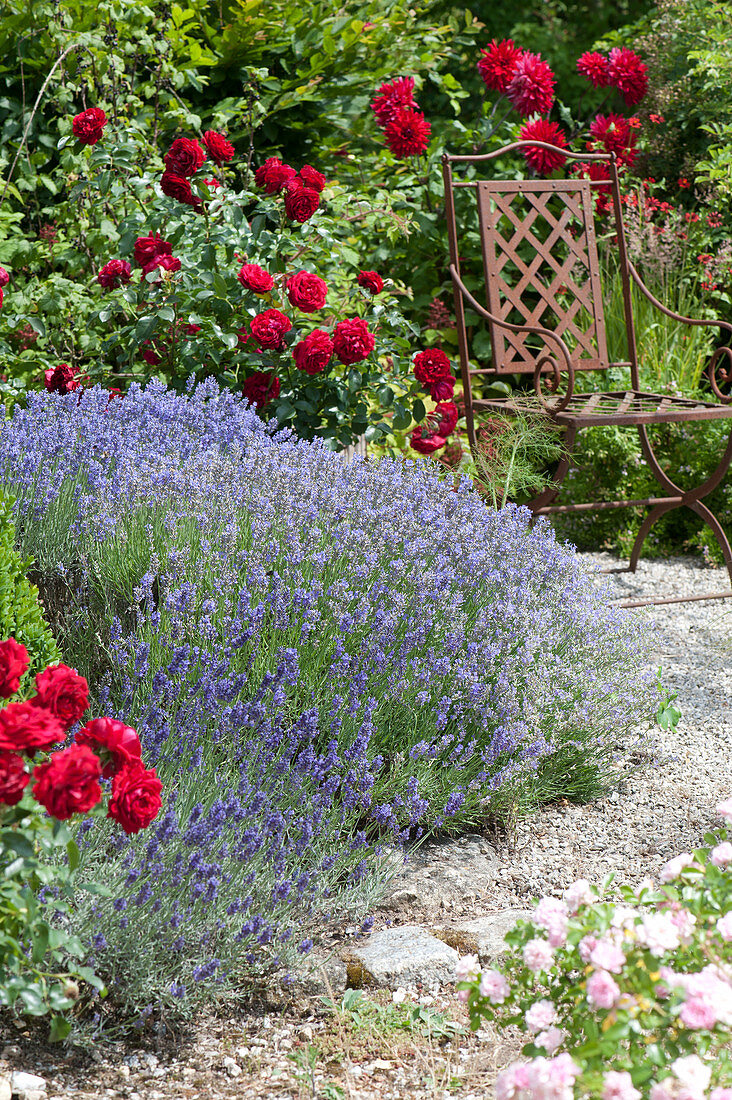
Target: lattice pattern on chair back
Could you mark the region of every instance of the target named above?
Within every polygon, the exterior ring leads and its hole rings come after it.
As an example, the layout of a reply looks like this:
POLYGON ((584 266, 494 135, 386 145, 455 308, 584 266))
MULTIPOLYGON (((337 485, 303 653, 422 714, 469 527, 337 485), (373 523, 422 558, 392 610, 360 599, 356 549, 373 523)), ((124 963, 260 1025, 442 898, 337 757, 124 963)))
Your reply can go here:
MULTIPOLYGON (((511 323, 553 330, 567 342, 575 369, 605 369, 608 365, 605 329, 593 213, 594 200, 588 180, 525 181, 478 181, 478 207, 489 312, 511 323)), ((514 333, 492 324, 490 329, 494 368, 498 374, 534 371, 538 355, 545 350, 554 355, 557 345, 532 332, 514 333)))

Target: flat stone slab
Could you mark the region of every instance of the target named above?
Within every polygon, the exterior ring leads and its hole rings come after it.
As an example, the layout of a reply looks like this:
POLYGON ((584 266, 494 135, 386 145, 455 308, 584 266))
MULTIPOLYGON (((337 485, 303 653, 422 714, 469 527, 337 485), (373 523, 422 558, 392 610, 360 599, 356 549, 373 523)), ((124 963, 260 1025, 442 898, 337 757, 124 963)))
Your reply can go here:
POLYGON ((418 925, 406 925, 376 932, 363 944, 353 948, 343 957, 347 967, 349 988, 360 988, 365 986, 395 989, 400 986, 419 983, 426 986, 451 984, 455 979, 455 967, 459 957, 456 950, 418 925))
POLYGON ((510 931, 520 919, 531 920, 534 914, 532 909, 511 908, 463 922, 451 922, 450 926, 440 925, 431 929, 433 935, 462 954, 477 954, 482 964, 494 962, 506 954, 508 947, 504 940, 506 933, 510 931))

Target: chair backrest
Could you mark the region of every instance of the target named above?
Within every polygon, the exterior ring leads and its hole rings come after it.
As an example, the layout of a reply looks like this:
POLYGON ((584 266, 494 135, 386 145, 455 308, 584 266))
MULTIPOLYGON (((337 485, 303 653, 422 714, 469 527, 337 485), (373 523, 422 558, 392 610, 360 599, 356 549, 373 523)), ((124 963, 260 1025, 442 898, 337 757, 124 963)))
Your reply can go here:
MULTIPOLYGON (((460 276, 467 239, 476 222, 481 242, 487 311, 495 318, 522 327, 519 333, 488 320, 492 361, 475 364, 468 343, 464 302, 456 287, 456 308, 462 374, 468 400, 471 376, 534 373, 538 363, 547 352, 556 356, 557 343, 536 330, 549 330, 565 341, 574 370, 603 370, 614 364, 609 363, 595 225, 595 202, 601 199, 610 233, 614 232, 622 279, 629 363, 633 377, 637 370, 629 275, 616 160, 613 155, 564 152, 571 162, 596 162, 590 176, 561 179, 454 179, 452 167, 468 167, 473 174, 504 155, 533 144, 524 140, 485 155, 443 155, 446 209, 452 263, 460 276), (455 207, 459 188, 475 193, 476 203, 455 207), (471 225, 457 223, 469 215, 471 225)), ((475 291, 476 302, 483 292, 475 291)))
POLYGON ((488 310, 502 319, 525 327, 525 331, 516 333, 489 322, 494 370, 499 374, 534 371, 537 355, 546 346, 542 337, 530 330, 545 327, 562 336, 569 347, 575 369, 605 369, 608 364, 602 296, 594 223, 594 203, 589 180, 565 180, 479 181, 476 187, 488 310))

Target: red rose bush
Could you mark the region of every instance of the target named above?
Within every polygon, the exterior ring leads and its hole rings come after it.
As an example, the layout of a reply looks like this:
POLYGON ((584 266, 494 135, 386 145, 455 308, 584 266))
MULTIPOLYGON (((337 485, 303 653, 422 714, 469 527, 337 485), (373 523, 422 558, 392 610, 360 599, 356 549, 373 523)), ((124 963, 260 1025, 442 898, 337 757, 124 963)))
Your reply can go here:
MULTIPOLYGON (((75 977, 101 989, 101 982, 85 966, 61 973, 80 952, 73 939, 46 918, 43 899, 21 904, 20 899, 34 892, 39 882, 69 891, 79 854, 66 822, 104 812, 104 780, 112 779, 106 815, 130 836, 148 827, 160 811, 162 786, 154 769, 145 769, 137 731, 112 718, 94 718, 70 737, 89 707, 87 679, 65 664, 53 664, 35 676, 33 687, 23 683, 31 661, 25 646, 12 637, 0 642, 0 696, 6 701, 0 712, 0 867, 5 873, 0 948, 0 1006, 28 1005, 34 1014, 61 1013, 72 1006, 75 1000, 65 979, 75 977), (48 867, 41 859, 62 846, 70 858, 67 868, 53 859, 48 867), (27 955, 23 945, 40 937, 46 946, 27 955), (46 952, 52 956, 54 965, 46 965, 46 952), (47 970, 55 971, 54 981, 49 981, 47 970)), ((69 1024, 61 1015, 54 1016, 51 1033, 57 1038, 67 1034, 69 1024)), ((51 898, 53 911, 64 913, 66 904, 61 896, 51 898)))

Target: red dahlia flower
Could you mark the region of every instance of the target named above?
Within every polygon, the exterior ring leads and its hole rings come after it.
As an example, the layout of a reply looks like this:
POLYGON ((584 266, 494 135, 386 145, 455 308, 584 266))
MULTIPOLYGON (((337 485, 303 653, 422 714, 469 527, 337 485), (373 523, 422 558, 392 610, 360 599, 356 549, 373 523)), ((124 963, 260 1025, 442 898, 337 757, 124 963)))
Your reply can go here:
POLYGON ((598 143, 605 152, 615 152, 621 164, 632 165, 637 155, 635 147, 637 139, 635 129, 630 126, 628 119, 616 114, 611 114, 607 116, 597 115, 590 126, 590 135, 595 141, 591 144, 598 143))
POLYGON ((313 188, 302 185, 299 179, 291 179, 285 185, 285 210, 289 219, 303 223, 309 219, 319 207, 320 201, 320 193, 313 188))
POLYGON ((25 769, 25 761, 20 755, 0 749, 0 804, 15 806, 23 796, 24 790, 30 779, 29 775, 25 769))
POLYGON ((317 275, 302 270, 292 275, 287 281, 286 288, 288 300, 292 306, 299 309, 303 312, 314 312, 322 309, 325 303, 327 294, 327 284, 317 275))
POLYGON ((162 785, 156 774, 155 769, 146 770, 140 760, 123 767, 115 776, 112 782, 112 787, 107 816, 118 823, 128 835, 136 833, 149 826, 157 815, 162 805, 161 797, 162 785))
POLYGON ((279 350, 283 347, 285 334, 292 328, 292 323, 288 317, 275 309, 269 309, 253 318, 250 325, 252 335, 262 348, 279 350))
POLYGON ((293 180, 296 175, 295 170, 290 166, 282 162, 279 158, 271 157, 266 160, 264 164, 255 171, 255 182, 258 187, 263 188, 267 194, 275 194, 281 192, 288 180, 293 180))
POLYGON ((273 289, 274 283, 272 276, 258 265, 254 264, 244 264, 238 273, 237 278, 241 285, 257 294, 265 294, 273 289))
POLYGON ((203 142, 207 152, 211 159, 219 166, 231 160, 235 156, 235 151, 234 147, 223 134, 210 130, 203 133, 203 142))
POLYGON ((304 186, 321 193, 326 185, 327 181, 324 175, 309 165, 305 164, 300 170, 298 175, 304 186))
POLYGON ((390 118, 385 127, 385 139, 390 150, 396 157, 403 159, 409 156, 418 156, 425 152, 429 143, 431 128, 423 113, 409 109, 399 108, 390 118))
POLYGON ((73 744, 68 748, 54 753, 49 761, 36 767, 33 774, 34 782, 33 794, 37 801, 46 808, 47 812, 59 820, 67 820, 75 813, 87 813, 101 801, 102 791, 98 781, 101 775, 101 766, 97 757, 88 747, 73 744))
POLYGON ((46 389, 50 392, 56 392, 65 394, 74 390, 80 385, 79 370, 66 363, 61 363, 57 367, 47 369, 44 373, 44 384, 46 389))
POLYGON ((201 205, 201 201, 193 193, 188 179, 177 174, 173 173, 166 169, 162 176, 160 183, 161 189, 166 196, 173 198, 196 209, 200 209, 201 205))
POLYGON ((594 87, 598 88, 607 86, 609 82, 609 61, 607 57, 598 52, 589 51, 582 54, 576 65, 578 72, 588 80, 594 87))
POLYGON ((26 647, 11 637, 0 643, 0 698, 8 698, 19 691, 20 681, 29 666, 29 657, 26 647))
POLYGON ((141 746, 136 730, 120 721, 106 717, 91 719, 75 736, 75 742, 79 745, 85 745, 101 757, 103 768, 102 774, 106 779, 115 774, 120 768, 141 758, 141 746))
POLYGON ((376 271, 359 271, 357 278, 357 283, 363 288, 368 291, 373 295, 380 293, 383 289, 384 285, 382 277, 376 271))
POLYGON ((182 177, 190 177, 201 167, 206 158, 204 150, 196 139, 178 138, 173 142, 169 151, 164 158, 166 169, 166 174, 182 177))
POLYGON ((83 145, 94 145, 102 138, 104 126, 107 122, 107 117, 104 111, 98 108, 90 108, 75 116, 72 122, 72 131, 77 140, 83 145))
POLYGON ((400 77, 382 85, 378 88, 370 105, 379 125, 384 128, 399 109, 418 110, 418 105, 414 98, 414 79, 410 77, 400 77))
POLYGON ((63 741, 66 732, 61 723, 50 711, 33 705, 31 701, 16 703, 10 703, 0 711, 0 749, 11 751, 32 753, 49 749, 54 743, 63 741))
POLYGON ((517 111, 526 117, 536 113, 543 114, 550 112, 553 102, 553 92, 556 79, 551 69, 539 54, 523 53, 517 61, 513 76, 506 90, 506 96, 517 111))
POLYGON ((131 278, 131 266, 128 261, 117 259, 112 259, 103 266, 98 273, 97 278, 98 283, 106 289, 113 289, 122 284, 128 283, 131 278))
POLYGON ((501 93, 505 93, 514 75, 517 62, 522 55, 522 50, 515 45, 512 39, 507 39, 497 42, 494 38, 486 49, 482 50, 477 66, 481 76, 487 88, 501 93))
POLYGON ((88 681, 74 669, 64 664, 50 666, 35 676, 37 694, 31 701, 34 706, 46 708, 58 719, 66 730, 79 720, 88 706, 88 681))
POLYGON ((324 330, 316 329, 310 333, 293 347, 293 357, 298 368, 308 374, 313 375, 322 372, 330 361, 334 351, 334 345, 330 336, 324 330))
POLYGON ((613 48, 609 55, 608 84, 618 89, 622 94, 627 106, 634 106, 644 98, 648 88, 647 67, 634 51, 627 48, 613 48))
POLYGON ((258 409, 264 409, 271 401, 279 396, 280 390, 280 379, 275 375, 274 370, 256 372, 246 379, 242 388, 242 396, 258 409))
POLYGON ((431 454, 445 445, 446 439, 437 433, 426 431, 419 424, 410 434, 410 446, 419 453, 427 455, 431 454))
POLYGON ((361 317, 342 321, 336 325, 333 335, 333 346, 336 357, 345 365, 350 365, 363 360, 373 351, 375 344, 375 338, 369 330, 366 322, 361 317))
POLYGON ((172 247, 170 243, 162 238, 158 234, 154 233, 146 237, 140 237, 135 241, 134 250, 134 259, 137 264, 142 267, 149 263, 159 255, 172 255, 172 247))
MULTIPOLYGON (((568 148, 565 136, 558 124, 545 119, 538 118, 523 124, 520 133, 521 140, 536 140, 564 148, 568 148)), ((566 162, 566 156, 558 151, 552 151, 534 146, 522 149, 524 157, 532 169, 539 175, 546 176, 563 166, 566 162)))

